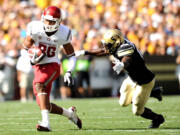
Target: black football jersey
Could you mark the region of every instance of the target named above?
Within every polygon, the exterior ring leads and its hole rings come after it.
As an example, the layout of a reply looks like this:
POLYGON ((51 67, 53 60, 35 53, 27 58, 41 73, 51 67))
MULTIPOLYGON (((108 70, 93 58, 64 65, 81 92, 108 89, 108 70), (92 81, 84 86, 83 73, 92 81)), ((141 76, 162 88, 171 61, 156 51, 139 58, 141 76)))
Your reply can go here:
POLYGON ((149 83, 155 77, 154 73, 153 73, 146 67, 144 59, 142 55, 133 43, 132 44, 129 40, 125 39, 125 43, 121 45, 113 55, 118 59, 121 61, 125 58, 125 61, 123 60, 125 70, 132 80, 136 82, 140 85, 149 83))

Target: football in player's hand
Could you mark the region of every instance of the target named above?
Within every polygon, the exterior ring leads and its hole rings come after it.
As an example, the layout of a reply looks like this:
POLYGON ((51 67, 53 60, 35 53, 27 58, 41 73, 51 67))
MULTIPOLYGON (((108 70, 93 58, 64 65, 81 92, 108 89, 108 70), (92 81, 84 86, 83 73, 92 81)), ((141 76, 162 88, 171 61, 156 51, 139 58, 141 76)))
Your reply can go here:
POLYGON ((41 56, 42 52, 43 53, 41 49, 40 48, 36 46, 32 46, 32 47, 28 49, 28 53, 30 58, 34 57, 33 56, 37 57, 41 56))

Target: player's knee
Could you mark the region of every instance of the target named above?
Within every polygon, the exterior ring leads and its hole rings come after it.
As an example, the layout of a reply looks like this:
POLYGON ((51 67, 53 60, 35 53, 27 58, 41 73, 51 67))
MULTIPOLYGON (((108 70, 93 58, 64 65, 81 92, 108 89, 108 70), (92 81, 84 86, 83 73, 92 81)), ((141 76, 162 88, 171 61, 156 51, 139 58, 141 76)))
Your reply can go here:
POLYGON ((119 102, 120 106, 124 107, 128 105, 125 101, 119 100, 119 102))
POLYGON ((35 86, 36 90, 38 93, 43 92, 45 91, 45 87, 43 83, 36 83, 35 86))

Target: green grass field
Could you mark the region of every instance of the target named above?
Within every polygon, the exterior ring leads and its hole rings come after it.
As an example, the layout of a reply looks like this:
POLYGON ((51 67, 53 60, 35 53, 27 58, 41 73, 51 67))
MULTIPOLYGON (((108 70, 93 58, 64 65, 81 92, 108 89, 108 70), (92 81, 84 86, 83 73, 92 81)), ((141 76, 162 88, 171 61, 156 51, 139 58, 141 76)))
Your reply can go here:
POLYGON ((156 99, 150 98, 146 106, 149 107, 156 112, 161 113, 165 116, 166 122, 158 129, 147 129, 147 128, 151 121, 133 115, 131 111, 131 105, 127 107, 120 107, 118 103, 118 98, 103 98, 81 99, 72 99, 64 101, 58 100, 53 102, 59 105, 67 108, 73 105, 77 107, 77 112, 79 116, 83 122, 83 130, 78 130, 75 125, 70 122, 65 117, 58 115, 54 115, 50 114, 50 119, 52 131, 48 133, 44 132, 36 132, 35 126, 40 119, 41 121, 41 117, 39 109, 35 102, 24 104, 16 101, 12 102, 0 102, 0 135, 40 135, 44 134, 53 135, 180 135, 180 96, 165 96, 162 102, 158 102, 156 99))

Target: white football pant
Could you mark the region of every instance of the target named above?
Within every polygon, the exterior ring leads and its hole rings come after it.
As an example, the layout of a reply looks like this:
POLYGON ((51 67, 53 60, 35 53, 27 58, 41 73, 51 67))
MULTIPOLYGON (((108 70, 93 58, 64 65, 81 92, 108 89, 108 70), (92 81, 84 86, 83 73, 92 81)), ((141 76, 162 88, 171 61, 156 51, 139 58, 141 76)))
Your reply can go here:
POLYGON ((141 115, 144 111, 144 107, 148 99, 153 88, 155 84, 155 80, 154 78, 151 82, 147 83, 149 84, 139 85, 131 80, 131 79, 129 76, 125 78, 121 86, 120 91, 120 95, 119 104, 122 106, 126 106, 132 103, 132 108, 133 114, 137 115, 141 115))

